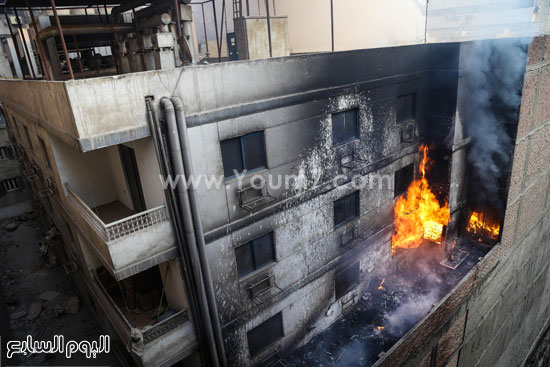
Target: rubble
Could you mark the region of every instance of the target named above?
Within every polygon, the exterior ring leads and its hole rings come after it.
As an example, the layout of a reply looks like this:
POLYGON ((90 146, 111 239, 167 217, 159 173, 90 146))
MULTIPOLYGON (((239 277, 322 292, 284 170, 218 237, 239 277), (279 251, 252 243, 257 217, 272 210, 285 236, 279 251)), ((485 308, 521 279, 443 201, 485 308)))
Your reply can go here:
POLYGON ((6 231, 11 232, 15 231, 18 227, 18 223, 16 222, 8 222, 4 227, 6 231))
POLYGON ((35 302, 31 304, 27 317, 27 320, 31 321, 37 319, 40 314, 42 311, 42 303, 40 302, 35 302))
POLYGON ((49 290, 51 291, 46 291, 44 292, 40 295, 37 297, 41 300, 48 301, 53 301, 59 294, 59 292, 53 291, 49 290))
POLYGON ((64 309, 65 313, 70 314, 77 314, 79 311, 80 305, 78 296, 74 296, 69 298, 65 301, 65 307, 64 309))

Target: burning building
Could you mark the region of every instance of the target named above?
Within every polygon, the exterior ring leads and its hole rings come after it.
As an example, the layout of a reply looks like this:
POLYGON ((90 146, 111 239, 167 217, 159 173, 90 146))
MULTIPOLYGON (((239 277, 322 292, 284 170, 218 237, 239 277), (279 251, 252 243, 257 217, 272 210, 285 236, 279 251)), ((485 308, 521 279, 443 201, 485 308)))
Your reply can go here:
MULTIPOLYGON (((59 229, 65 241, 65 266, 100 323, 139 366, 162 366, 179 362, 209 366, 270 366, 312 361, 312 344, 356 330, 343 350, 362 350, 361 364, 435 366, 515 365, 529 356, 531 344, 541 339, 549 315, 548 240, 548 126, 548 38, 539 38, 406 46, 177 67, 194 58, 191 25, 186 3, 176 12, 169 4, 137 10, 141 31, 122 14, 133 8, 126 3, 105 11, 116 15, 119 23, 100 27, 70 24, 77 18, 49 15, 50 26, 36 33, 44 50, 42 64, 51 81, 0 80, 0 98, 24 175, 51 224, 59 229), (113 58, 97 64, 64 63, 57 59, 68 41, 71 53, 99 32, 98 42, 105 47, 113 42, 113 58), (499 130, 481 130, 487 120, 499 130), (519 318, 513 308, 522 306, 523 316, 519 318)), ((338 364, 351 357, 339 354, 338 364)))

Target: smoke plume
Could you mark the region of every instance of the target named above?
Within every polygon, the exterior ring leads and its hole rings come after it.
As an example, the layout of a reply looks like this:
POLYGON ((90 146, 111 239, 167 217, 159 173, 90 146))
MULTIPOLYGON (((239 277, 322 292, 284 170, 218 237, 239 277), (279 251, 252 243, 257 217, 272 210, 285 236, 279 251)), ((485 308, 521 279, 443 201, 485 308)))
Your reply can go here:
POLYGON ((521 100, 521 91, 529 39, 502 39, 494 40, 475 41, 467 52, 467 68, 466 87, 461 90, 462 96, 461 118, 467 134, 472 140, 467 159, 473 168, 473 181, 478 187, 476 199, 491 202, 496 205, 499 201, 498 192, 500 181, 510 164, 510 157, 513 146, 511 138, 506 128, 506 123, 516 123, 518 119, 518 113, 521 100))

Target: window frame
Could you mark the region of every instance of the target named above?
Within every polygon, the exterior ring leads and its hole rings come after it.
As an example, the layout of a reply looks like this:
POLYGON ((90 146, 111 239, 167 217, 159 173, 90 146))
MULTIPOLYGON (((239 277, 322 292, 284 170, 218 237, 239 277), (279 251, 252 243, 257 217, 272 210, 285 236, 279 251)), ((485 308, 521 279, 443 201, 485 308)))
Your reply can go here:
MULTIPOLYGON (((253 328, 247 331, 247 346, 249 350, 250 357, 253 358, 259 355, 263 352, 277 343, 285 336, 284 323, 282 311, 278 312, 253 328), (258 332, 259 329, 266 324, 270 326, 268 323, 276 318, 279 322, 277 326, 280 326, 280 335, 276 338, 265 343, 262 346, 256 347, 253 351, 250 344, 250 340, 258 340, 260 337, 258 333, 262 334, 262 332, 258 332), (250 337, 253 333, 252 338, 250 337)), ((269 329, 273 330, 272 328, 269 329)))
MULTIPOLYGON (((394 198, 396 198, 406 193, 407 193, 408 188, 413 181, 414 181, 415 171, 414 167, 414 163, 410 163, 410 164, 404 166, 394 172, 394 188, 393 186, 394 194, 394 198), (397 186, 398 172, 400 176, 402 174, 399 172, 403 172, 406 170, 411 170, 411 175, 410 180, 404 189, 404 191, 398 192, 397 191, 397 186)), ((400 177, 401 181, 404 177, 400 177)))
POLYGON ((237 273, 239 279, 243 278, 250 274, 251 274, 276 262, 276 257, 274 233, 272 230, 259 236, 238 246, 234 248, 235 253, 235 257, 237 261, 237 249, 250 244, 252 252, 253 269, 247 271, 242 273, 240 273, 237 265, 237 273), (254 244, 255 241, 263 237, 269 235, 271 240, 270 243, 271 247, 272 255, 271 261, 266 262, 258 266, 256 262, 256 252, 254 244))
POLYGON ((224 170, 224 178, 226 181, 237 177, 234 173, 230 176, 225 176, 225 171, 223 155, 223 151, 221 147, 224 142, 234 139, 239 139, 240 149, 241 154, 240 159, 243 167, 243 171, 237 172, 240 174, 246 170, 247 174, 268 168, 267 158, 265 146, 265 130, 260 130, 254 132, 230 138, 225 139, 220 141, 220 150, 222 154, 222 167, 224 170), (244 149, 244 139, 251 136, 255 135, 257 134, 261 134, 261 151, 263 158, 264 166, 258 167, 251 169, 247 169, 246 164, 246 159, 244 149))
POLYGON ((360 120, 359 107, 354 107, 343 110, 334 112, 331 113, 332 137, 332 146, 337 147, 341 146, 360 138, 360 120), (346 119, 346 113, 353 110, 356 111, 355 130, 355 134, 352 138, 345 139, 337 143, 334 140, 334 115, 343 114, 344 118, 344 131, 345 133, 346 119))
POLYGON ((40 144, 43 151, 43 153, 45 157, 45 163, 47 168, 51 168, 51 164, 48 152, 46 145, 44 141, 41 137, 38 137, 39 141, 40 144))
POLYGON ((334 229, 338 228, 360 217, 360 190, 356 190, 349 194, 343 196, 338 199, 333 201, 333 219, 334 229), (337 203, 344 201, 344 213, 346 212, 346 208, 347 202, 352 195, 356 197, 355 200, 355 214, 352 216, 344 219, 342 222, 336 223, 336 213, 335 208, 337 203))
POLYGON ((406 122, 411 121, 416 119, 416 105, 417 93, 415 92, 411 92, 413 93, 408 93, 400 95, 397 96, 396 101, 397 99, 396 110, 396 123, 398 124, 402 124, 406 122), (410 97, 408 96, 412 96, 412 108, 411 115, 410 117, 402 118, 400 119, 398 115, 398 104, 400 100, 400 99, 410 97))
POLYGON ((17 177, 13 177, 15 178, 4 179, 6 180, 2 181, 2 184, 6 192, 11 192, 19 190, 21 188, 17 179, 17 177))
POLYGON ((357 261, 345 267, 336 273, 334 275, 334 290, 335 300, 339 300, 360 284, 360 263, 361 262, 357 261), (338 292, 337 285, 337 277, 343 275, 347 271, 351 270, 352 268, 357 271, 353 273, 354 277, 353 282, 349 284, 347 288, 343 291, 338 292))

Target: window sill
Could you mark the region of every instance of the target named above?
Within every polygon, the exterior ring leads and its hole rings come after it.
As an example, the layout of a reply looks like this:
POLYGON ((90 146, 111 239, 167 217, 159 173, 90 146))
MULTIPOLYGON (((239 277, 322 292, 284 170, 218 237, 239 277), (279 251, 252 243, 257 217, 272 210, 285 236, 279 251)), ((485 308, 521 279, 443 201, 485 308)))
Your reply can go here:
POLYGON ((262 174, 269 170, 269 168, 265 167, 260 167, 262 168, 257 168, 249 171, 244 175, 239 174, 239 176, 234 175, 236 176, 225 177, 223 182, 227 185, 234 183, 239 181, 239 179, 243 180, 252 176, 256 174, 262 174))
POLYGON ((357 215, 344 221, 338 224, 334 224, 333 231, 335 231, 345 227, 349 224, 352 223, 360 218, 360 215, 357 215))
POLYGON ((239 284, 240 282, 242 287, 244 282, 245 283, 249 281, 256 276, 259 276, 267 272, 278 263, 277 261, 273 261, 271 262, 266 264, 254 270, 244 274, 238 277, 239 284))
POLYGON ((341 142, 337 144, 333 144, 333 149, 341 148, 349 144, 360 141, 361 140, 360 137, 355 137, 355 138, 341 142))

